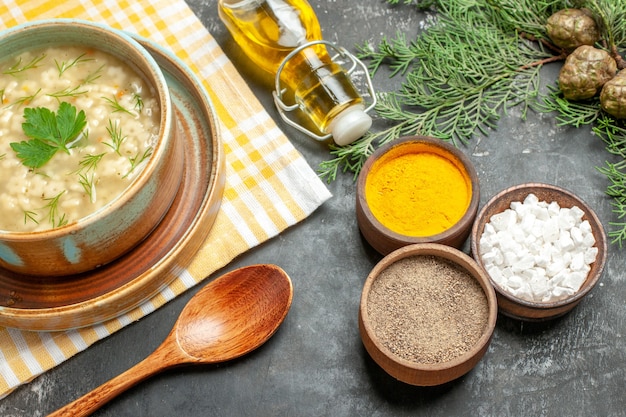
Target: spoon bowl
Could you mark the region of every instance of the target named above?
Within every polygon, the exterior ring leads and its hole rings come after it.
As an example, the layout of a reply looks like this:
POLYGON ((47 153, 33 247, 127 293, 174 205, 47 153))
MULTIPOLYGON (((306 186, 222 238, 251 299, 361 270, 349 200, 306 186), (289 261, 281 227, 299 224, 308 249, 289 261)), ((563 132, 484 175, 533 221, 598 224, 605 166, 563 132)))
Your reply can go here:
POLYGON ((253 265, 234 270, 214 280, 194 295, 184 308, 167 338, 152 354, 134 366, 71 403, 53 413, 49 417, 69 416, 76 417, 89 415, 122 392, 153 375, 166 369, 185 364, 214 364, 238 358, 258 348, 274 334, 284 320, 290 308, 293 296, 293 288, 289 276, 276 265, 253 265))

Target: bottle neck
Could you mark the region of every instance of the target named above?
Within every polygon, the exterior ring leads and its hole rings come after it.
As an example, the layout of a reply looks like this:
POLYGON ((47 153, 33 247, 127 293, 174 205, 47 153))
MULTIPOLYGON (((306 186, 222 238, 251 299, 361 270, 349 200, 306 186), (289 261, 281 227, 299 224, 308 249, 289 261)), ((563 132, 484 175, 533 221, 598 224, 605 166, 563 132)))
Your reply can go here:
POLYGON ((218 7, 219 16, 237 43, 248 57, 258 66, 271 74, 275 74, 278 67, 287 55, 298 46, 314 41, 322 39, 321 28, 314 12, 307 0, 219 0, 218 7))

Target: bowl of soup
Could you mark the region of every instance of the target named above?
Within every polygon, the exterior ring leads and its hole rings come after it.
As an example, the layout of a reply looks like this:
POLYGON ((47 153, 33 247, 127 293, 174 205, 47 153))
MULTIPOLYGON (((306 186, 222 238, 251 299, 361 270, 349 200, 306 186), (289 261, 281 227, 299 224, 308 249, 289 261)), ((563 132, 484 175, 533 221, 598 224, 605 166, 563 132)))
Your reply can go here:
POLYGON ((163 73, 151 55, 130 36, 104 25, 72 19, 57 19, 32 22, 0 32, 0 175, 3 179, 0 190, 0 267, 18 273, 39 276, 71 275, 88 271, 111 262, 129 251, 149 235, 168 211, 182 181, 184 161, 183 142, 177 135, 171 99, 163 73))

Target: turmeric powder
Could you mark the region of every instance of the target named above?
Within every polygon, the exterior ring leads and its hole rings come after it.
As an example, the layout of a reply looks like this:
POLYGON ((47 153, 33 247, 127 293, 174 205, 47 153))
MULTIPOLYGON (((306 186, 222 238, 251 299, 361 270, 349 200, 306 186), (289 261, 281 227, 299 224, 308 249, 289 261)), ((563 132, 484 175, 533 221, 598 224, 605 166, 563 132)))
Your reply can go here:
POLYGON ((423 143, 409 143, 393 148, 373 164, 365 182, 365 197, 372 213, 376 219, 390 230, 403 235, 415 237, 424 237, 431 236, 444 232, 461 219, 469 206, 472 195, 471 181, 468 174, 460 161, 443 149, 423 143))

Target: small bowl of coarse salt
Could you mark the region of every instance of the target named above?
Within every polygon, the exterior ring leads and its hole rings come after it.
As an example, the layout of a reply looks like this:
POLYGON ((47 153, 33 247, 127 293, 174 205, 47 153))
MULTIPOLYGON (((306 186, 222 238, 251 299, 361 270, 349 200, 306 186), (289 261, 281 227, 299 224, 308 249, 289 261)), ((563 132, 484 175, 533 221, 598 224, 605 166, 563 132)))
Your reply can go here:
POLYGON ((554 185, 539 183, 525 183, 505 189, 491 198, 479 212, 471 232, 471 251, 478 264, 486 271, 496 291, 499 311, 506 316, 525 321, 540 321, 554 319, 571 311, 593 288, 601 277, 607 258, 607 240, 602 224, 590 206, 570 191, 554 185))
POLYGON ((488 349, 496 323, 498 309, 496 295, 485 271, 469 256, 456 248, 436 243, 421 243, 402 247, 387 255, 372 269, 365 282, 362 292, 358 317, 360 335, 366 350, 375 362, 390 375, 400 381, 417 386, 432 386, 444 384, 465 375, 478 364, 488 349))

